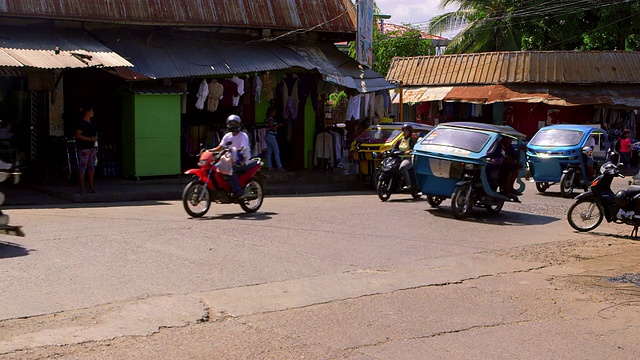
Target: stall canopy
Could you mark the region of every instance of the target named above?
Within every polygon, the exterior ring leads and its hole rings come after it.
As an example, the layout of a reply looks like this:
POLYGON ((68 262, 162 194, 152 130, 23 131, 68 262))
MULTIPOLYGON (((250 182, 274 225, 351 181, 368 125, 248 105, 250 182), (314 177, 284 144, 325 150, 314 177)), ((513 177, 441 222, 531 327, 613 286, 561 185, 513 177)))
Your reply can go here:
POLYGON ((72 29, 48 28, 44 30, 37 27, 26 27, 0 26, 0 67, 29 67, 47 69, 78 68, 91 67, 129 67, 133 65, 115 52, 101 43, 81 29, 72 29))
POLYGON ((360 67, 357 62, 341 52, 331 43, 321 43, 294 45, 264 39, 247 41, 224 41, 211 39, 211 35, 206 33, 182 31, 178 32, 138 31, 119 29, 94 30, 94 35, 132 62, 134 67, 130 69, 115 69, 118 75, 129 80, 172 78, 180 78, 196 76, 229 75, 252 74, 250 73, 288 69, 316 70, 321 73, 326 81, 363 92, 370 92, 392 88, 391 84, 372 70, 360 67))

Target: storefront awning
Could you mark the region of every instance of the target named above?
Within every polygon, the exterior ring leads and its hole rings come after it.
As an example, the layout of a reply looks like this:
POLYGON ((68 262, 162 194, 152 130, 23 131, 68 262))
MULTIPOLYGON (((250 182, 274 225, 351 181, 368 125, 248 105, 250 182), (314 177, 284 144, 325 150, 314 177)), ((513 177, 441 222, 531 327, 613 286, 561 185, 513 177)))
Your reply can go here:
MULTIPOLYGON (((403 103, 410 103, 436 101, 463 102, 481 104, 489 104, 501 102, 511 102, 542 103, 559 106, 575 106, 584 105, 617 106, 633 108, 640 108, 640 85, 617 85, 613 84, 597 86, 520 84, 518 85, 488 85, 466 86, 439 86, 411 87, 403 89, 403 103)), ((399 103, 399 96, 395 96, 392 100, 393 103, 399 103)))
POLYGON ((47 69, 80 68, 91 67, 129 67, 133 65, 81 29, 70 29, 52 28, 42 29, 35 27, 1 26, 0 35, 0 66, 21 67, 29 67, 47 69))
MULTIPOLYGON (((403 103, 414 103, 434 101, 439 101, 444 100, 445 96, 451 91, 453 87, 449 86, 437 86, 433 87, 421 87, 409 88, 403 89, 403 103)), ((394 96, 392 99, 392 103, 397 104, 401 101, 399 96, 394 96)))
POLYGON ((318 70, 326 81, 363 92, 370 92, 393 87, 382 76, 367 68, 360 67, 357 62, 341 52, 331 43, 296 46, 273 41, 257 40, 244 42, 212 40, 209 34, 192 31, 167 33, 163 32, 135 31, 119 29, 94 30, 95 35, 134 64, 133 69, 115 69, 118 75, 129 80, 172 78, 218 75, 234 75, 295 68, 309 70, 318 70))

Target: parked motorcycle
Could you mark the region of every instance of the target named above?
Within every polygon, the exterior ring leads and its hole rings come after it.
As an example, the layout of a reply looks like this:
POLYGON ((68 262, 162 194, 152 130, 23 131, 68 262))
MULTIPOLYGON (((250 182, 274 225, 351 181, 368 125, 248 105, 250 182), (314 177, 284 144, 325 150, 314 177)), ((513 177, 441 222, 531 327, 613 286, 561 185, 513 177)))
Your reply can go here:
POLYGON ((624 178, 623 172, 625 169, 623 164, 615 165, 608 161, 600 169, 601 174, 592 181, 590 190, 576 197, 576 201, 569 209, 567 215, 569 224, 577 231, 584 232, 593 230, 599 226, 603 219, 614 223, 631 225, 635 227, 630 235, 637 237, 640 224, 640 186, 632 185, 625 190, 621 190, 614 194, 611 189, 611 185, 614 178, 619 177, 624 178))
POLYGON ((238 179, 245 192, 243 197, 238 198, 232 196, 230 186, 224 177, 225 167, 231 168, 230 162, 238 156, 236 149, 228 148, 229 143, 219 154, 205 151, 201 153, 198 164, 199 168, 187 170, 185 174, 193 175, 196 179, 187 184, 183 191, 182 198, 184 209, 191 216, 195 218, 204 216, 209 209, 212 202, 223 204, 238 204, 246 213, 253 213, 259 210, 263 202, 264 196, 262 181, 259 171, 264 163, 259 159, 250 159, 237 173, 238 179))
MULTIPOLYGON (((0 209, 0 234, 24 237, 25 235, 22 230, 21 226, 9 225, 9 216, 0 209)), ((6 169, 0 170, 0 183, 6 181, 10 179, 13 181, 13 184, 17 184, 20 179, 20 172, 13 168, 11 169, 6 169)), ((5 195, 0 191, 0 205, 4 204, 5 200, 5 195)))
MULTIPOLYGON (((410 193, 414 199, 419 199, 421 196, 420 190, 415 186, 411 186, 409 189, 403 190, 403 185, 405 182, 404 176, 400 168, 403 158, 403 152, 397 149, 390 149, 377 156, 382 156, 383 159, 380 166, 376 169, 375 176, 377 177, 376 186, 377 193, 381 201, 388 201, 392 193, 410 193)), ((409 173, 413 176, 412 169, 409 173)), ((410 182, 414 184, 415 180, 410 182)))

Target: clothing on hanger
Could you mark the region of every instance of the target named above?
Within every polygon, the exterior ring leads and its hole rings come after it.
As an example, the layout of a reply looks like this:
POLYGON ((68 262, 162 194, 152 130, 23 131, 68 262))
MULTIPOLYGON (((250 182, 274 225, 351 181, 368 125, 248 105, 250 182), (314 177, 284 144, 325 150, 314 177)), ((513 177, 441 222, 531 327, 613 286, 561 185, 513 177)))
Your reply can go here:
POLYGON ((223 97, 220 102, 220 106, 231 107, 233 106, 234 100, 233 100, 235 96, 238 96, 238 85, 234 82, 230 80, 225 79, 220 81, 223 86, 224 91, 223 92, 223 97))
POLYGON ((333 162, 334 156, 334 139, 332 134, 326 131, 324 131, 316 136, 315 157, 314 164, 318 166, 318 160, 328 160, 329 162, 333 162))
POLYGON ((283 111, 283 117, 290 119, 297 119, 298 113, 298 83, 299 79, 297 75, 288 73, 282 80, 282 97, 283 101, 282 105, 283 111))
POLYGON ((265 100, 269 101, 270 100, 276 97, 274 91, 277 85, 277 81, 275 75, 268 72, 263 75, 262 79, 263 89, 264 87, 265 100))
POLYGON ((196 108, 200 110, 204 110, 205 102, 207 98, 209 90, 206 80, 203 80, 199 86, 199 90, 197 96, 198 99, 196 103, 196 108))
POLYGON ((362 98, 362 95, 355 95, 350 98, 348 104, 345 120, 351 120, 351 118, 358 120, 361 118, 360 113, 360 106, 362 98))
POLYGON ((233 97, 232 105, 234 106, 238 106, 240 98, 244 93, 244 81, 236 76, 235 75, 229 80, 236 84, 236 92, 234 96, 233 97))
POLYGON ((218 107, 220 99, 222 99, 224 91, 223 85, 219 83, 214 78, 208 86, 207 110, 211 112, 215 112, 218 107))
POLYGON ((262 82, 262 81, 258 75, 256 74, 254 77, 254 89, 253 87, 254 93, 254 98, 256 103, 260 103, 261 102, 262 82))

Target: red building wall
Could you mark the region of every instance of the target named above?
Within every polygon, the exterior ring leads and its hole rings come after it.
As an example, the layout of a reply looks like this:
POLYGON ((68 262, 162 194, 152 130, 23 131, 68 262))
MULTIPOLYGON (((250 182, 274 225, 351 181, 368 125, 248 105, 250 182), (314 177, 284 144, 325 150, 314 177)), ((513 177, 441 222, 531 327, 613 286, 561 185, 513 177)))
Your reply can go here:
POLYGON ((540 103, 536 104, 522 103, 505 103, 503 116, 504 124, 512 127, 526 135, 529 140, 538 130, 542 126, 565 123, 574 124, 585 124, 593 122, 594 110, 593 106, 552 106, 540 103))

